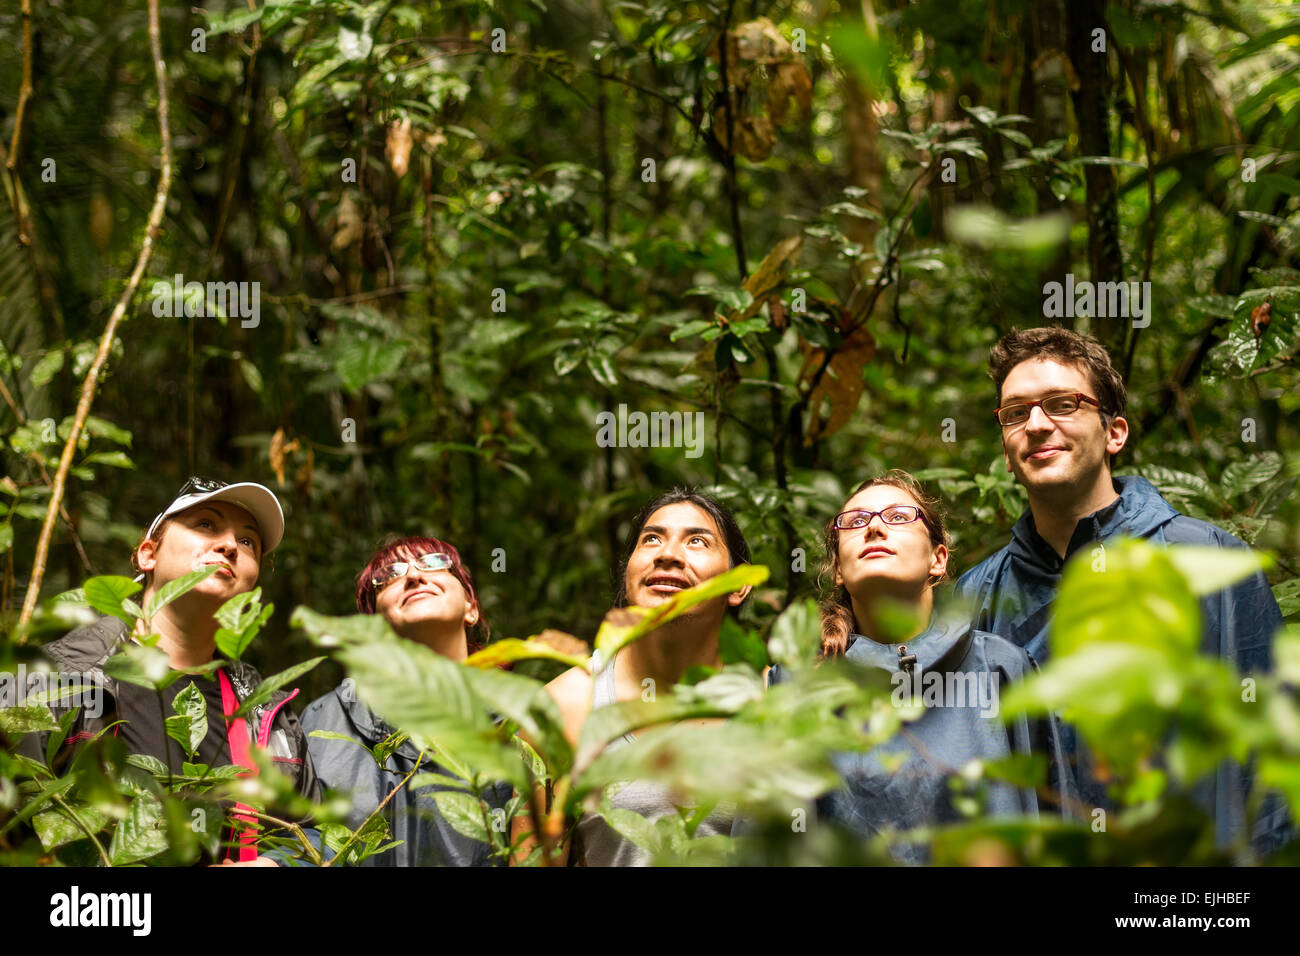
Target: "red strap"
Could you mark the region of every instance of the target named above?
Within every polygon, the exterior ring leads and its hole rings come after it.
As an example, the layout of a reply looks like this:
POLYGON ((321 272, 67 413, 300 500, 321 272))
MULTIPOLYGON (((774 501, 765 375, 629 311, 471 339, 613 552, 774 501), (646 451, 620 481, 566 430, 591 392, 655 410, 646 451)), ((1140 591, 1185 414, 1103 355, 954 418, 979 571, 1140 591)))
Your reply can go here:
MULTIPOLYGON (((229 749, 232 764, 245 767, 239 776, 256 775, 257 769, 250 756, 250 732, 244 718, 232 719, 239 706, 239 701, 224 669, 219 669, 218 673, 222 696, 223 713, 226 718, 229 749)), ((228 850, 226 858, 244 862, 254 860, 258 855, 255 843, 257 832, 256 817, 252 815, 252 808, 245 804, 236 802, 234 819, 245 825, 238 828, 238 848, 228 850)))

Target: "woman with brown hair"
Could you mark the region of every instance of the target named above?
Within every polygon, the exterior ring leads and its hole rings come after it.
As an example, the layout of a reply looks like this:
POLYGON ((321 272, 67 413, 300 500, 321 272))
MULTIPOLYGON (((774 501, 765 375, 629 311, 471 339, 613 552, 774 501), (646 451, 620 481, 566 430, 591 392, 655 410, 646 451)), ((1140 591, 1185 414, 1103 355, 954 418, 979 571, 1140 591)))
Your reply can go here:
MULTIPOLYGON (((894 737, 867 753, 843 753, 834 758, 845 786, 818 800, 818 818, 864 836, 959 821, 951 780, 973 761, 990 762, 1016 754, 1045 753, 1051 767, 1047 793, 1072 798, 1074 787, 1062 756, 1059 730, 1054 719, 1033 721, 1021 716, 1003 724, 997 700, 1004 686, 1036 669, 1027 652, 996 635, 972 629, 965 618, 935 614, 935 590, 948 576, 950 541, 939 505, 908 472, 895 470, 861 483, 826 527, 823 573, 833 584, 821 605, 823 659, 838 658, 889 674, 895 706, 922 707, 922 716, 903 725, 894 737)), ((992 781, 985 791, 983 813, 990 816, 1037 815, 1044 807, 1037 791, 992 781)), ((925 862, 924 846, 899 841, 890 846, 891 853, 903 862, 925 862)))

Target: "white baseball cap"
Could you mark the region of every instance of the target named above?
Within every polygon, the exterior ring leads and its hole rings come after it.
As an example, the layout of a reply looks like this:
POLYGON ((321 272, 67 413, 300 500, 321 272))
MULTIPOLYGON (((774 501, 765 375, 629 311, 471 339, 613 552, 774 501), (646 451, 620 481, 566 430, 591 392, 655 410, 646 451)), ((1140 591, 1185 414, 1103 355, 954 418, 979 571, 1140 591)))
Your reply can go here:
POLYGON ((282 540, 285 525, 283 511, 276 495, 263 485, 251 482, 228 484, 218 480, 192 476, 180 490, 172 502, 153 520, 146 534, 146 538, 152 538, 157 528, 166 518, 201 504, 214 501, 226 501, 242 507, 252 515, 262 536, 262 555, 270 554, 282 540))

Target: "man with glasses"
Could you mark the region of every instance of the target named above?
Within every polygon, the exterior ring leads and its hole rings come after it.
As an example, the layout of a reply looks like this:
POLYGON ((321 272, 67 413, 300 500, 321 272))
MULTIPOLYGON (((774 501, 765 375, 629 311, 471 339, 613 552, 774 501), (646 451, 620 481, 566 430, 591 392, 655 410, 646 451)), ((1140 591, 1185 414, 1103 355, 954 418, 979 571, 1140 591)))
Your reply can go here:
MULTIPOLYGON (((974 625, 1020 644, 1040 663, 1048 656, 1047 637, 1052 604, 1065 563, 1081 548, 1088 553, 1114 536, 1125 535, 1160 543, 1245 548, 1243 542, 1217 526, 1179 514, 1144 477, 1112 475, 1111 461, 1125 446, 1128 436, 1125 386, 1103 347, 1094 338, 1056 327, 1011 331, 990 352, 989 369, 997 390, 997 415, 1006 465, 1026 491, 1030 506, 1013 528, 1011 542, 964 574, 956 584, 956 594, 974 604, 974 625)), ((1203 653, 1232 661, 1242 673, 1268 670, 1272 636, 1281 623, 1280 611, 1263 574, 1258 574, 1203 600, 1203 653)), ((1217 842, 1224 846, 1240 827, 1248 780, 1240 768, 1224 766, 1204 798, 1215 810, 1217 842)), ((1270 848, 1286 827, 1280 813, 1262 814, 1255 828, 1256 846, 1270 848)), ((1080 784, 1086 799, 1105 804, 1104 787, 1080 769, 1080 784)))
MULTIPOLYGON (((278 499, 268 488, 252 482, 231 483, 192 477, 152 522, 131 558, 145 587, 138 604, 145 608, 169 584, 194 571, 214 565, 218 570, 159 610, 131 634, 123 621, 110 615, 76 629, 43 649, 59 671, 92 674, 105 691, 106 705, 96 718, 80 712, 65 735, 65 744, 56 766, 69 759, 77 746, 115 724, 112 732, 129 753, 153 757, 178 775, 188 758, 164 725, 178 695, 192 687, 202 696, 208 726, 194 758, 207 766, 252 765, 248 754, 252 746, 264 747, 278 768, 293 779, 300 794, 318 800, 320 791, 299 721, 287 704, 298 691, 277 690, 269 700, 236 720, 233 714, 262 681, 256 670, 243 661, 228 662, 204 676, 184 675, 161 691, 161 712, 158 692, 104 675, 104 663, 129 643, 151 633, 160 636, 155 646, 166 654, 172 670, 204 667, 215 660, 218 624, 213 614, 231 598, 251 591, 257 584, 263 560, 282 540, 285 520, 278 499)), ((234 865, 276 865, 275 861, 256 852, 251 830, 241 827, 222 863, 234 865)), ((23 748, 39 758, 45 754, 46 740, 29 734, 23 748)), ((234 815, 249 823, 248 809, 237 805, 234 815)), ((72 707, 54 705, 56 718, 72 707)))

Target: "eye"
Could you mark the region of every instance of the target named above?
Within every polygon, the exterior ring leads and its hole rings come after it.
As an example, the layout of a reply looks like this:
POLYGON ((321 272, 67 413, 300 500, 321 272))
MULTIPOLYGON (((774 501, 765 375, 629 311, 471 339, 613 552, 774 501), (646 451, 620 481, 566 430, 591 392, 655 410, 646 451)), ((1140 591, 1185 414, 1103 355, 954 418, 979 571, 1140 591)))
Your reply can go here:
POLYGON ((247 547, 251 550, 255 550, 255 544, 254 540, 250 537, 245 537, 240 539, 240 543, 247 547))
POLYGON ((708 544, 708 539, 700 535, 695 535, 690 540, 691 543, 700 542, 706 545, 708 544))
POLYGON ((658 535, 654 533, 646 533, 643 537, 641 542, 643 545, 651 543, 652 540, 658 540, 658 535))

